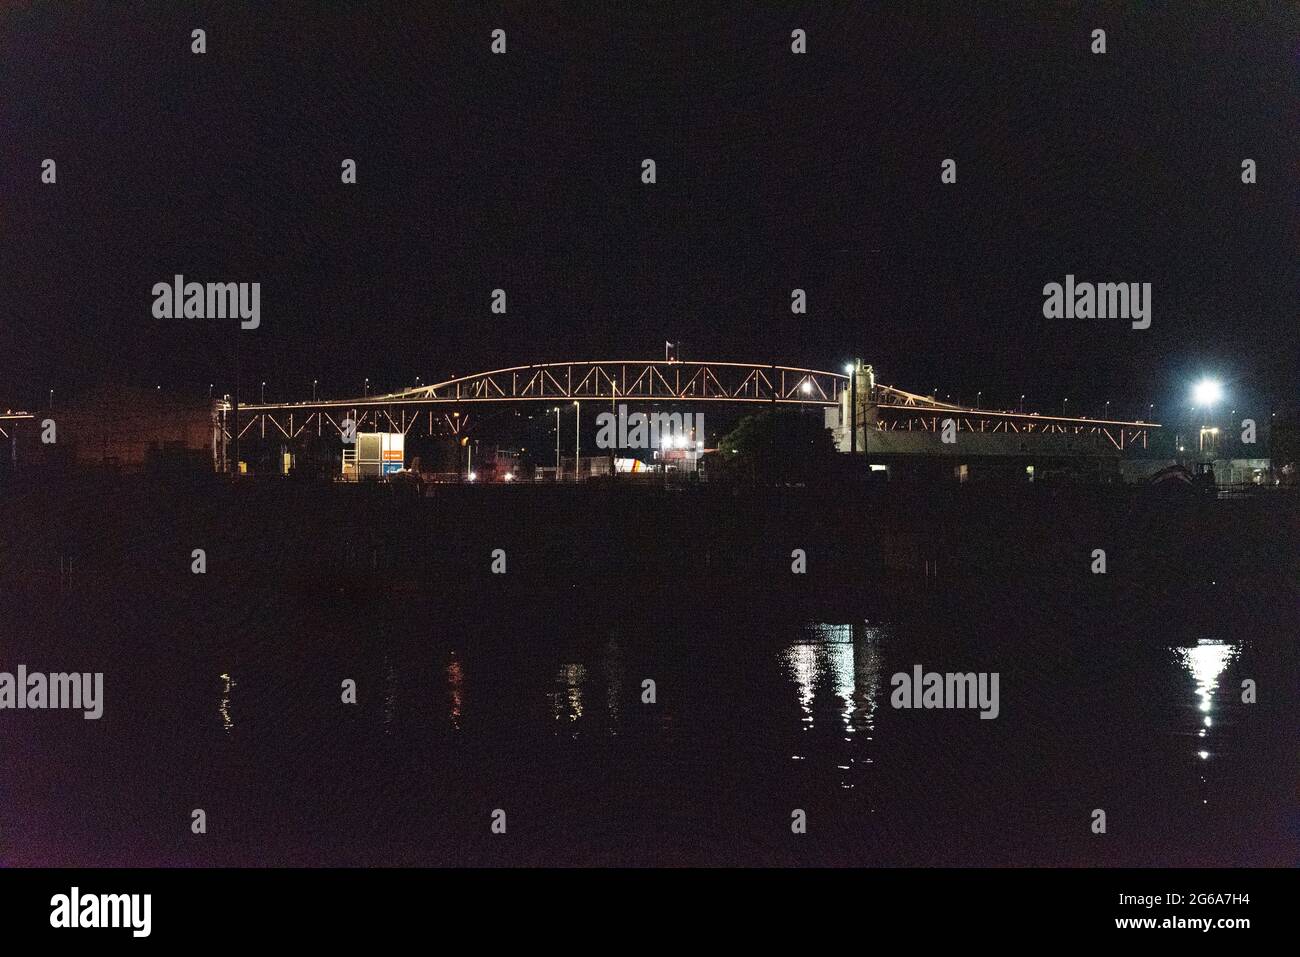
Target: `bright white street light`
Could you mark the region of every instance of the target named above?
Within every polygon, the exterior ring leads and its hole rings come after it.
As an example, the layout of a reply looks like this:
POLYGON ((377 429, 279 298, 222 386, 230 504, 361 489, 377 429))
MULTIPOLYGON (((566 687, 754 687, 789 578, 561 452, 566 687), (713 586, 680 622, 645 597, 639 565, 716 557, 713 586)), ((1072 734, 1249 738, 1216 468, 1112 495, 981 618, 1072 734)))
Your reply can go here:
POLYGON ((845 373, 851 375, 854 371, 854 367, 853 363, 849 363, 845 365, 845 373))
POLYGON ((811 393, 812 389, 811 383, 806 380, 801 384, 801 389, 804 394, 808 394, 811 393))
POLYGON ((1215 380, 1205 379, 1195 384, 1193 391, 1193 398, 1196 405, 1207 407, 1216 403, 1222 399, 1223 395, 1222 384, 1215 380))

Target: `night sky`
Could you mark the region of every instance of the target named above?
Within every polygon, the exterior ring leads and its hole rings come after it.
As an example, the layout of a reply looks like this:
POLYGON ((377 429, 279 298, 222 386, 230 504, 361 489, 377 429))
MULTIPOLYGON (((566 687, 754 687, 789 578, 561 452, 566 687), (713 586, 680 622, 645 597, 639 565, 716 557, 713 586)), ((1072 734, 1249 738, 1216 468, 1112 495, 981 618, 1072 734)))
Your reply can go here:
POLYGON ((1010 405, 1023 391, 1028 407, 1098 413, 1107 398, 1121 414, 1168 410, 1200 373, 1221 374, 1234 401, 1293 401, 1300 367, 1297 186, 1300 8, 1287 4, 990 4, 980 11, 868 3, 742 4, 593 3, 461 4, 18 4, 0 16, 0 404, 40 405, 50 387, 71 396, 113 381, 196 394, 231 390, 237 336, 246 402, 266 379, 268 400, 306 399, 316 377, 325 396, 379 391, 507 365, 550 360, 661 357, 665 339, 683 340, 683 358, 783 362, 832 369, 860 354, 887 384, 1010 405), (151 286, 178 273, 199 281, 260 281, 262 328, 241 333, 234 322, 153 318, 151 286), (1153 327, 1135 332, 1124 319, 1044 319, 1042 287, 1069 274, 1093 282, 1152 282, 1153 327), (808 290, 808 315, 790 314, 792 288, 808 290), (506 317, 488 311, 493 287, 509 295, 506 317), (358 161, 358 185, 339 182, 344 157, 358 161), (792 55, 790 30, 807 30, 808 54, 792 55), (940 162, 957 159, 958 184, 940 183, 940 162), (40 184, 43 158, 57 160, 58 184, 40 184), (1091 29, 1107 30, 1107 54, 1090 53, 1091 29), (490 32, 507 30, 508 54, 490 53, 490 32), (207 30, 207 54, 191 54, 191 29, 207 30), (641 160, 657 161, 658 184, 641 184, 641 160), (1242 159, 1258 162, 1258 183, 1241 183, 1242 159))

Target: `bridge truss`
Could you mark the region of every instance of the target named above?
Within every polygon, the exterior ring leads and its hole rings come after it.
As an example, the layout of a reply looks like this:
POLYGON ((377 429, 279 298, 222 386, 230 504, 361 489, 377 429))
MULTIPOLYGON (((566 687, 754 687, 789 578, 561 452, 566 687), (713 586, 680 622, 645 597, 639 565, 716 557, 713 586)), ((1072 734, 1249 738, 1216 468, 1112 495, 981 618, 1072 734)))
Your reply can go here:
MULTIPOLYGON (((303 435, 342 435, 347 419, 356 423, 356 429, 456 436, 470 428, 476 405, 499 403, 541 403, 557 405, 588 401, 619 403, 727 403, 735 405, 840 406, 850 386, 850 374, 771 364, 661 360, 565 361, 517 366, 452 378, 438 383, 374 396, 293 403, 253 403, 240 406, 239 435, 293 439, 303 435)), ((859 372, 859 425, 882 432, 941 431, 945 419, 953 419, 958 431, 1036 435, 1060 434, 1101 435, 1118 450, 1147 445, 1149 430, 1161 427, 1154 423, 1094 419, 970 408, 877 383, 859 372)), ((219 410, 229 439, 228 403, 219 410)))
POLYGON ((350 418, 361 431, 368 427, 407 433, 416 428, 423 434, 459 434, 471 418, 468 409, 479 404, 509 402, 563 404, 586 401, 623 402, 668 402, 836 406, 849 381, 849 375, 781 365, 717 362, 613 360, 550 363, 511 367, 452 379, 434 384, 366 398, 283 404, 250 404, 241 406, 240 438, 251 432, 294 438, 305 431, 323 435, 329 428, 341 435, 344 420, 350 418), (457 412, 446 412, 444 407, 457 407, 457 412))
POLYGON ((940 432, 945 420, 952 419, 957 431, 988 434, 1059 435, 1099 435, 1120 451, 1133 447, 1148 448, 1149 429, 1161 428, 1156 423, 1092 419, 1080 417, 1048 416, 1032 413, 976 409, 937 401, 933 397, 914 394, 890 387, 877 385, 872 403, 875 430, 883 432, 940 432))

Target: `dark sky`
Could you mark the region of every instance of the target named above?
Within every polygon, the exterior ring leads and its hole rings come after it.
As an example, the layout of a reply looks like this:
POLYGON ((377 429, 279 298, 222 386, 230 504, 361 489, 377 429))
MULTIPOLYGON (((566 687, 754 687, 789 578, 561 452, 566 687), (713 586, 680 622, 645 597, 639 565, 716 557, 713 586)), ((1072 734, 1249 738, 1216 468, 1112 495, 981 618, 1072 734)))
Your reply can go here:
POLYGON ((685 340, 684 358, 777 361, 837 369, 854 353, 875 364, 882 381, 912 389, 1053 407, 1066 395, 1082 414, 1111 398, 1124 411, 1181 401, 1191 377, 1217 372, 1242 399, 1293 400, 1300 366, 1298 242, 1300 8, 1290 4, 952 4, 953 11, 869 3, 745 4, 592 3, 402 4, 4 4, 0 22, 0 403, 33 403, 50 388, 72 395, 111 380, 198 392, 230 390, 238 335, 246 399, 264 378, 270 399, 304 399, 316 377, 326 395, 359 394, 364 375, 380 390, 504 365, 558 359, 655 357, 666 339, 685 340), (215 321, 153 319, 151 285, 178 272, 193 280, 261 282, 262 328, 247 333, 215 321), (1153 327, 1135 332, 1121 319, 1044 319, 1042 286, 1070 273, 1080 280, 1153 283, 1153 327), (499 285, 509 296, 508 316, 490 314, 489 293, 499 285), (809 315, 790 314, 791 288, 808 290, 809 315), (358 160, 358 185, 340 183, 340 160, 358 160), (508 54, 489 53, 492 28, 508 31, 508 54), (58 185, 39 183, 43 158, 57 159, 58 185), (943 158, 958 160, 958 184, 939 183, 943 158), (790 54, 792 28, 807 30, 809 53, 790 54), (1107 30, 1107 54, 1089 53, 1091 29, 1107 30), (207 29, 208 53, 190 53, 192 28, 207 29), (644 157, 657 160, 658 184, 639 182, 644 157), (1258 184, 1241 184, 1241 160, 1257 160, 1258 184))

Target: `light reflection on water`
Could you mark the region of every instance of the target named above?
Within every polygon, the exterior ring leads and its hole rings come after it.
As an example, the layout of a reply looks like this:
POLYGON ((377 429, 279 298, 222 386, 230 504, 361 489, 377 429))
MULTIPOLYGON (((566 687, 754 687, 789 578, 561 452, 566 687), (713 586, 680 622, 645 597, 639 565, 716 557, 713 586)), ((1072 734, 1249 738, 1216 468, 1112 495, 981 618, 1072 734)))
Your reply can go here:
MULTIPOLYGON (((1253 774, 1267 760, 1284 774, 1287 758, 1241 706, 1238 678, 1250 675, 1276 687, 1275 673, 1257 664, 1261 639, 1241 631, 1180 647, 1161 635, 1142 645, 1113 641, 1098 651, 1077 636, 1015 634, 1016 642, 979 644, 991 669, 1006 668, 1007 708, 996 722, 980 722, 976 715, 898 714, 888 704, 890 674, 915 662, 970 665, 970 648, 917 634, 905 617, 895 625, 792 620, 773 619, 736 636, 711 622, 686 634, 646 637, 630 629, 538 648, 466 640, 429 650, 400 642, 356 651, 343 675, 361 661, 362 707, 349 714, 340 760, 381 768, 393 749, 369 749, 365 742, 397 740, 433 755, 427 766, 439 768, 451 753, 464 762, 457 786, 470 793, 479 781, 520 780, 544 809, 569 799, 573 769, 601 771, 607 758, 622 770, 593 789, 593 807, 631 806, 648 827, 676 808, 669 799, 643 799, 644 784, 661 782, 704 807, 714 789, 740 782, 824 803, 838 826, 878 843, 886 860, 923 861, 933 847, 888 848, 895 823, 931 820, 963 836, 996 821, 1050 835, 1050 816, 1024 826, 1029 805, 1052 806, 1102 777, 1115 804, 1160 826, 1145 849, 1163 860, 1214 860, 1212 840, 1237 841, 1246 827, 1273 828, 1256 810, 1267 802, 1238 783, 1243 768, 1253 774), (657 708, 642 704, 642 680, 649 674, 660 682, 657 708), (1185 826, 1190 844, 1158 843, 1185 826), (1098 719, 1089 702, 1113 691, 1098 719), (1037 661, 1054 651, 1050 669, 1037 661)), ((221 758, 275 767, 286 749, 279 742, 307 740, 311 724, 338 735, 337 677, 305 704, 279 695, 281 688, 312 679, 307 666, 212 656, 184 676, 201 710, 203 744, 222 743, 221 758)), ((985 861, 978 834, 946 860, 985 861)), ((289 760, 316 761, 309 748, 289 760)))
POLYGON ((1204 714, 1204 728, 1212 727, 1213 696, 1222 673, 1239 652, 1239 643, 1230 643, 1207 639, 1203 639, 1194 647, 1177 649, 1182 664, 1191 674, 1196 684, 1196 693, 1199 697, 1198 710, 1204 714))
POLYGON ((232 733, 234 723, 230 712, 231 692, 235 684, 229 673, 224 673, 219 676, 223 683, 222 695, 219 702, 218 711, 222 721, 223 730, 228 734, 232 733))
POLYGON ((563 663, 555 672, 550 694, 551 708, 557 731, 564 729, 576 738, 586 723, 581 719, 599 719, 602 687, 607 720, 607 733, 617 735, 622 715, 622 700, 624 684, 624 666, 622 649, 617 639, 611 638, 601 651, 599 666, 588 669, 586 664, 579 662, 563 663), (594 703, 595 711, 590 710, 594 703))
MULTIPOLYGON (((1225 642, 1203 638, 1196 646, 1176 649, 1181 664, 1190 674, 1194 682, 1197 699, 1196 709, 1201 718, 1201 725, 1196 734, 1198 741, 1195 753, 1201 761, 1208 761, 1214 752, 1209 748, 1210 730, 1213 726, 1214 699, 1221 675, 1240 652, 1240 642, 1225 642)), ((1200 779, 1202 783, 1206 783, 1206 776, 1202 772, 1200 779)), ((1208 797, 1202 797, 1202 804, 1208 803, 1208 797)))
MULTIPOLYGON (((837 769, 851 772, 855 765, 872 763, 871 756, 854 753, 862 749, 855 740, 872 741, 880 693, 882 665, 879 645, 885 631, 880 627, 863 624, 833 624, 814 622, 806 625, 802 636, 781 652, 782 663, 794 683, 794 689, 801 712, 800 723, 803 732, 812 732, 817 726, 817 701, 820 695, 828 695, 833 705, 831 711, 837 719, 832 730, 848 744, 847 755, 838 759, 837 769)), ((843 774, 840 787, 852 788, 857 785, 853 775, 843 774)), ((807 756, 802 748, 790 758, 804 761, 807 756)))
POLYGON ((451 654, 451 659, 446 668, 446 674, 450 701, 449 706, 449 716, 452 727, 457 731, 461 730, 461 721, 463 706, 463 696, 464 674, 462 665, 454 650, 451 654))
POLYGON ((394 735, 394 727, 396 707, 396 694, 397 670, 392 654, 386 650, 383 657, 383 715, 384 733, 390 736, 394 735))
POLYGON ((607 686, 607 707, 610 719, 609 733, 617 734, 621 713, 622 678, 624 669, 622 651, 617 639, 611 639, 606 646, 603 664, 607 686))
POLYGON ((582 663, 570 663, 560 666, 555 681, 557 690, 551 693, 554 718, 559 725, 573 724, 583 717, 585 708, 583 686, 587 679, 587 669, 582 663))

